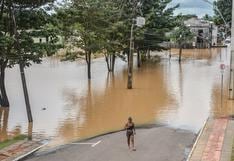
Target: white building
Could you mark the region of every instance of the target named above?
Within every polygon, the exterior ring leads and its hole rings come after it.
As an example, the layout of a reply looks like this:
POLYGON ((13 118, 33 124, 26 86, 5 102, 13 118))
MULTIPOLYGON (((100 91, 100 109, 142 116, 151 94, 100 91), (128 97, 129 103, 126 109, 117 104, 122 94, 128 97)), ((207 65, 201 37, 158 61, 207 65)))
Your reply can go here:
POLYGON ((207 21, 200 19, 197 17, 193 17, 189 19, 185 21, 184 20, 184 24, 189 27, 194 34, 195 34, 194 41, 195 46, 199 48, 206 48, 208 47, 217 45, 217 38, 218 30, 217 26, 214 25, 213 22, 207 21))

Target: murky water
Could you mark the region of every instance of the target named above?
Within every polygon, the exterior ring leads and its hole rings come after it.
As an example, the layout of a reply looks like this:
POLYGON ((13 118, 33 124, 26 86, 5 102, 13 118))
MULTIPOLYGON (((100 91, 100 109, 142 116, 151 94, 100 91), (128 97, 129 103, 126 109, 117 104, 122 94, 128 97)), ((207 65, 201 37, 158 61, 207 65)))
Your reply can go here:
MULTIPOLYGON (((223 107, 221 107, 221 77, 219 66, 221 61, 229 65, 229 50, 225 49, 197 50, 184 50, 183 55, 187 58, 179 65, 174 55, 171 61, 163 58, 161 63, 144 65, 139 69, 135 68, 134 73, 134 90, 126 90, 126 84, 127 78, 126 72, 127 64, 117 59, 116 66, 116 70, 114 74, 108 74, 104 60, 103 58, 94 60, 92 66, 92 80, 87 82, 86 68, 86 64, 81 62, 61 62, 56 59, 45 59, 42 65, 34 65, 30 68, 26 70, 26 75, 30 97, 32 111, 34 119, 33 128, 27 126, 27 117, 18 66, 12 69, 8 69, 6 77, 7 83, 7 89, 11 105, 9 113, 4 111, 0 111, 2 123, 0 131, 1 140, 15 133, 27 133, 29 130, 36 134, 51 138, 50 146, 58 145, 112 131, 122 129, 125 122, 128 116, 132 116, 136 124, 140 125, 144 124, 161 123, 178 128, 188 129, 197 132, 202 126, 204 122, 210 114, 214 116, 220 116, 231 112, 232 102, 226 99, 228 92, 228 69, 224 74, 224 90, 223 107)), ((174 49, 172 53, 178 53, 174 49)))

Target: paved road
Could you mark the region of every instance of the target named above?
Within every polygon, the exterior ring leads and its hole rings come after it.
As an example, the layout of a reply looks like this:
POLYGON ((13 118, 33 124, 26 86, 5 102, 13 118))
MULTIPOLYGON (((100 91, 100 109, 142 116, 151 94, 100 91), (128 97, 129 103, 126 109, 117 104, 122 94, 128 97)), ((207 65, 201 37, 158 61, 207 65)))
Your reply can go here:
POLYGON ((125 132, 119 132, 106 135, 102 136, 86 141, 85 143, 102 141, 94 147, 90 147, 92 146, 87 144, 68 145, 63 148, 47 154, 37 156, 33 156, 26 161, 182 161, 186 158, 195 139, 195 134, 188 131, 181 130, 177 130, 166 127, 152 127, 154 128, 137 129, 136 140, 136 151, 130 151, 126 145, 125 132))

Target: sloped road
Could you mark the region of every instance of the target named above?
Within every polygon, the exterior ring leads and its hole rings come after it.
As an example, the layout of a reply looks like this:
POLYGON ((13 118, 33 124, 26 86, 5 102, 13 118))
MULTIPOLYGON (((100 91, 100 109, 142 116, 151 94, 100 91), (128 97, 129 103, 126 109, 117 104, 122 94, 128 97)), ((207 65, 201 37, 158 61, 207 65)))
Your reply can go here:
POLYGON ((188 154, 196 136, 195 134, 188 131, 174 129, 166 127, 160 126, 162 127, 143 128, 137 129, 136 140, 136 145, 137 151, 129 151, 126 142, 125 133, 123 131, 102 136, 83 142, 81 142, 85 144, 73 144, 67 145, 55 151, 45 154, 33 156, 26 161, 183 161, 188 154), (98 143, 92 147, 91 144, 87 144, 85 143, 98 143))

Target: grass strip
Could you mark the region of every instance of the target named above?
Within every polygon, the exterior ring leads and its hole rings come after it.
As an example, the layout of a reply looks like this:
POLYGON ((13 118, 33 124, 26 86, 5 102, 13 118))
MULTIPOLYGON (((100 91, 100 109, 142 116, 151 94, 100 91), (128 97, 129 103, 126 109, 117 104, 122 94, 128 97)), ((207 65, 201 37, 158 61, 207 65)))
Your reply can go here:
POLYGON ((19 135, 11 139, 8 139, 2 142, 0 142, 0 150, 13 144, 17 142, 25 139, 26 138, 28 137, 25 135, 19 135))

